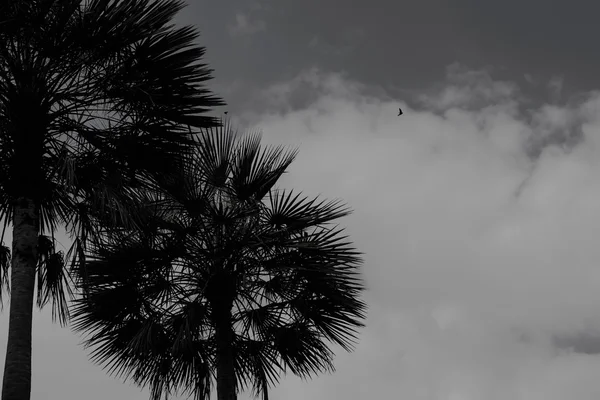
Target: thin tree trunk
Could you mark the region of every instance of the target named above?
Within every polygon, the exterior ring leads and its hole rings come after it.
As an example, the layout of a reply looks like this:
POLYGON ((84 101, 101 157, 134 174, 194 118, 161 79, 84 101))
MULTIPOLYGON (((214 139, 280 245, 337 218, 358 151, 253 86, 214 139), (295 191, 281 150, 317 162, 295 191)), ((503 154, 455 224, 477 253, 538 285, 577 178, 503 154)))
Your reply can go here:
POLYGON ((215 317, 215 335, 217 350, 217 400, 237 400, 235 371, 234 362, 233 344, 235 336, 232 326, 232 313, 231 315, 232 302, 224 302, 213 310, 217 315, 215 317))
POLYGON ((32 329, 35 276, 39 235, 39 212, 34 201, 28 198, 21 198, 14 204, 12 257, 11 270, 11 290, 8 340, 2 391, 2 400, 30 400, 31 390, 32 329))

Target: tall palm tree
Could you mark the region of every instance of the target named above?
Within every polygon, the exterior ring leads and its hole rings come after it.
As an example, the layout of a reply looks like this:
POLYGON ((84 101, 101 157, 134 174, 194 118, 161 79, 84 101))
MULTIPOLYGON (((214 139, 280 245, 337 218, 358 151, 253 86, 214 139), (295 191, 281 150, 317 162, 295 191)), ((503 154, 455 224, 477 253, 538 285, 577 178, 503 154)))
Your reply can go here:
POLYGON ((177 174, 161 182, 162 192, 146 194, 146 230, 114 232, 89 250, 92 254, 87 266, 87 296, 78 299, 73 309, 73 329, 87 334, 86 346, 93 346, 92 360, 106 366, 113 374, 132 378, 137 384, 150 387, 153 400, 172 393, 187 393, 197 399, 208 399, 215 383, 218 400, 234 400, 239 391, 251 387, 256 395, 268 400, 268 389, 288 370, 302 378, 333 369, 333 353, 327 343, 335 343, 350 352, 367 307, 358 297, 363 288, 358 269, 362 259, 341 230, 332 224, 350 212, 341 202, 309 198, 293 191, 279 190, 274 186, 294 159, 296 152, 279 147, 261 147, 258 133, 239 138, 227 124, 220 128, 205 130, 194 153, 189 155, 177 174))
POLYGON ((86 244, 96 238, 98 229, 116 223, 122 226, 136 226, 136 216, 128 206, 136 203, 136 188, 148 188, 193 142, 189 127, 215 126, 219 121, 199 114, 224 103, 203 87, 212 70, 199 62, 205 49, 193 45, 197 35, 192 27, 174 28, 172 18, 184 7, 180 0, 3 0, 0 5, 0 191, 0 215, 5 227, 13 225, 12 260, 5 247, 0 254, 5 284, 9 262, 11 295, 8 342, 2 391, 2 400, 29 400, 31 387, 31 353, 32 319, 36 274, 38 278, 38 302, 41 306, 54 297, 55 312, 63 322, 67 319, 65 265, 70 257, 74 266, 83 265, 86 244), (55 251, 53 235, 62 224, 76 240, 67 255, 55 251))

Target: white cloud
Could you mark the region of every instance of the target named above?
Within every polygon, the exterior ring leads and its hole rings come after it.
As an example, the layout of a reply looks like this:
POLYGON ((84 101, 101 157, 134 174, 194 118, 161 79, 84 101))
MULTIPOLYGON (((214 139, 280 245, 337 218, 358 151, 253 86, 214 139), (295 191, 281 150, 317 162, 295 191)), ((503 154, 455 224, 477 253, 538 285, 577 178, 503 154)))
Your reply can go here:
POLYGON ((481 110, 486 106, 500 104, 505 106, 512 105, 516 105, 517 100, 520 100, 517 85, 511 82, 493 80, 487 71, 483 70, 479 71, 469 70, 457 63, 450 65, 447 69, 447 81, 441 88, 436 88, 429 93, 425 93, 419 96, 419 100, 430 109, 437 110, 448 110, 454 107, 467 107, 481 110))
MULTIPOLYGON (((243 122, 263 129, 266 142, 301 145, 299 155, 282 184, 314 194, 345 199, 356 211, 346 222, 352 238, 365 254, 364 274, 368 287, 365 297, 370 306, 369 318, 355 354, 338 353, 337 372, 305 383, 289 376, 271 396, 290 400, 340 398, 351 400, 371 397, 434 400, 533 400, 596 399, 600 394, 600 356, 577 353, 556 342, 575 343, 584 332, 591 342, 600 328, 600 136, 600 97, 597 92, 563 107, 546 105, 521 114, 522 96, 514 83, 494 81, 487 73, 452 66, 446 85, 421 94, 419 109, 381 95, 370 88, 340 75, 310 70, 291 81, 272 86, 257 98, 264 110, 243 115, 243 122), (579 132, 581 139, 564 145, 567 130, 579 132), (530 145, 552 143, 531 156, 530 145), (397 107, 402 107, 405 113, 397 118, 397 107)), ((35 328, 34 396, 49 399, 85 397, 91 400, 106 398, 107 393, 140 400, 148 396, 105 376, 99 368, 88 366, 75 338, 67 331, 48 327, 47 316, 35 328)))
MULTIPOLYGON (((594 93, 584 102, 564 107, 544 106, 525 115, 518 112, 523 100, 515 83, 494 81, 487 73, 454 66, 449 69, 449 85, 419 96, 424 109, 412 109, 403 101, 383 101, 365 94, 364 86, 340 76, 312 70, 289 83, 275 86, 271 111, 258 122, 269 141, 301 144, 300 156, 289 173, 288 184, 315 193, 345 198, 357 212, 348 220, 349 230, 366 256, 365 275, 370 289, 367 295, 372 307, 370 321, 357 354, 339 356, 343 372, 298 387, 303 397, 361 399, 367 394, 395 398, 451 399, 586 399, 598 395, 600 385, 588 370, 598 371, 600 356, 575 354, 552 347, 553 336, 569 335, 600 327, 600 278, 598 242, 600 223, 600 126, 595 115, 599 98, 594 93), (531 159, 525 145, 546 135, 568 129, 580 129, 584 140, 569 146, 558 144, 544 148, 538 159, 531 159), (289 100, 308 87, 319 95, 309 106, 293 109, 289 100), (395 116, 398 105, 406 112, 402 117, 395 116)), ((301 398, 287 391, 288 398, 301 398)))

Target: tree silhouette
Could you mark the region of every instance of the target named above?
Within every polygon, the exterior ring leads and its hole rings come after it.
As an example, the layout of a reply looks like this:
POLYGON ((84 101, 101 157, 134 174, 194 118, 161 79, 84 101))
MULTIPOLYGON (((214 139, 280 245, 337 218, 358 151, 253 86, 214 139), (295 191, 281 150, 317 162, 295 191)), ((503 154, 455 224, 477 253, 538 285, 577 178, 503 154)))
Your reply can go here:
POLYGON ((0 217, 4 222, 4 229, 13 225, 12 259, 6 246, 0 253, 2 283, 7 288, 10 268, 10 309, 8 342, 2 392, 2 400, 26 400, 30 399, 32 316, 36 276, 38 281, 38 304, 42 306, 52 299, 54 315, 63 323, 68 319, 66 265, 83 268, 85 247, 97 238, 98 232, 114 224, 131 228, 140 222, 132 206, 137 202, 135 188, 149 188, 193 143, 190 127, 215 126, 219 121, 199 114, 223 103, 202 86, 212 71, 199 62, 205 50, 192 44, 198 35, 191 27, 173 28, 172 19, 184 5, 178 0, 41 0, 31 1, 5 0, 0 3, 0 163, 0 217), (54 232, 63 225, 76 241, 66 255, 54 249, 54 232))
POLYGON ((268 389, 288 370, 301 377, 309 377, 320 372, 333 371, 333 353, 327 343, 335 343, 350 352, 367 307, 358 297, 363 288, 358 272, 361 258, 343 232, 332 223, 351 213, 341 202, 308 198, 293 191, 279 190, 274 187, 297 153, 280 147, 262 147, 258 133, 239 137, 227 124, 223 128, 205 130, 194 153, 181 165, 180 172, 161 182, 162 192, 146 193, 146 231, 116 230, 92 248, 87 270, 87 296, 77 300, 73 310, 73 328, 87 334, 86 345, 93 347, 92 360, 108 367, 111 373, 133 379, 137 384, 151 387, 152 399, 160 399, 163 393, 187 393, 197 399, 209 399, 215 381, 218 400, 235 400, 239 391, 251 387, 255 394, 268 398, 268 389))

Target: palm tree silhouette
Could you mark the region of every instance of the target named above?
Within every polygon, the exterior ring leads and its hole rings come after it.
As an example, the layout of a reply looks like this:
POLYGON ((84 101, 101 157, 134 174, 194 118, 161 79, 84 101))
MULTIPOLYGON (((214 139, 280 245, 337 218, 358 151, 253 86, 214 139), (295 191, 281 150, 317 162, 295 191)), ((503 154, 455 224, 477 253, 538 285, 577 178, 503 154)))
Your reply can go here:
POLYGON ((185 392, 199 399, 209 400, 215 377, 218 400, 234 400, 239 391, 251 387, 256 394, 268 399, 268 390, 287 369, 299 377, 309 377, 319 372, 334 370, 333 354, 325 342, 333 342, 350 351, 364 317, 365 305, 358 297, 363 287, 357 271, 361 258, 341 229, 332 224, 350 212, 341 202, 308 198, 296 192, 276 189, 275 185, 297 153, 280 147, 261 147, 258 133, 239 137, 227 124, 222 128, 205 131, 198 143, 197 151, 184 163, 180 173, 162 182, 163 192, 147 193, 147 231, 121 230, 90 249, 93 257, 88 263, 88 296, 78 300, 73 310, 73 329, 88 333, 87 345, 93 348, 92 359, 120 375, 131 377, 138 385, 150 386, 153 400, 160 399, 162 393, 185 392))
POLYGON ((2 400, 29 400, 31 388, 32 309, 36 276, 38 280, 38 306, 53 300, 53 316, 63 323, 68 319, 66 265, 83 268, 85 247, 95 240, 101 228, 116 224, 132 228, 140 221, 130 205, 136 204, 134 187, 150 187, 194 143, 188 127, 204 127, 219 124, 216 119, 201 115, 211 107, 224 104, 203 87, 212 72, 199 62, 205 50, 193 45, 197 35, 190 27, 177 29, 170 26, 172 19, 183 6, 178 0, 135 0, 124 2, 104 0, 42 0, 34 1, 5 0, 0 5, 0 186, 0 217, 4 222, 3 231, 12 224, 12 259, 5 245, 0 253, 2 283, 11 293, 8 341, 2 391, 2 400), (75 240, 66 255, 55 250, 54 231, 64 225, 75 240))

